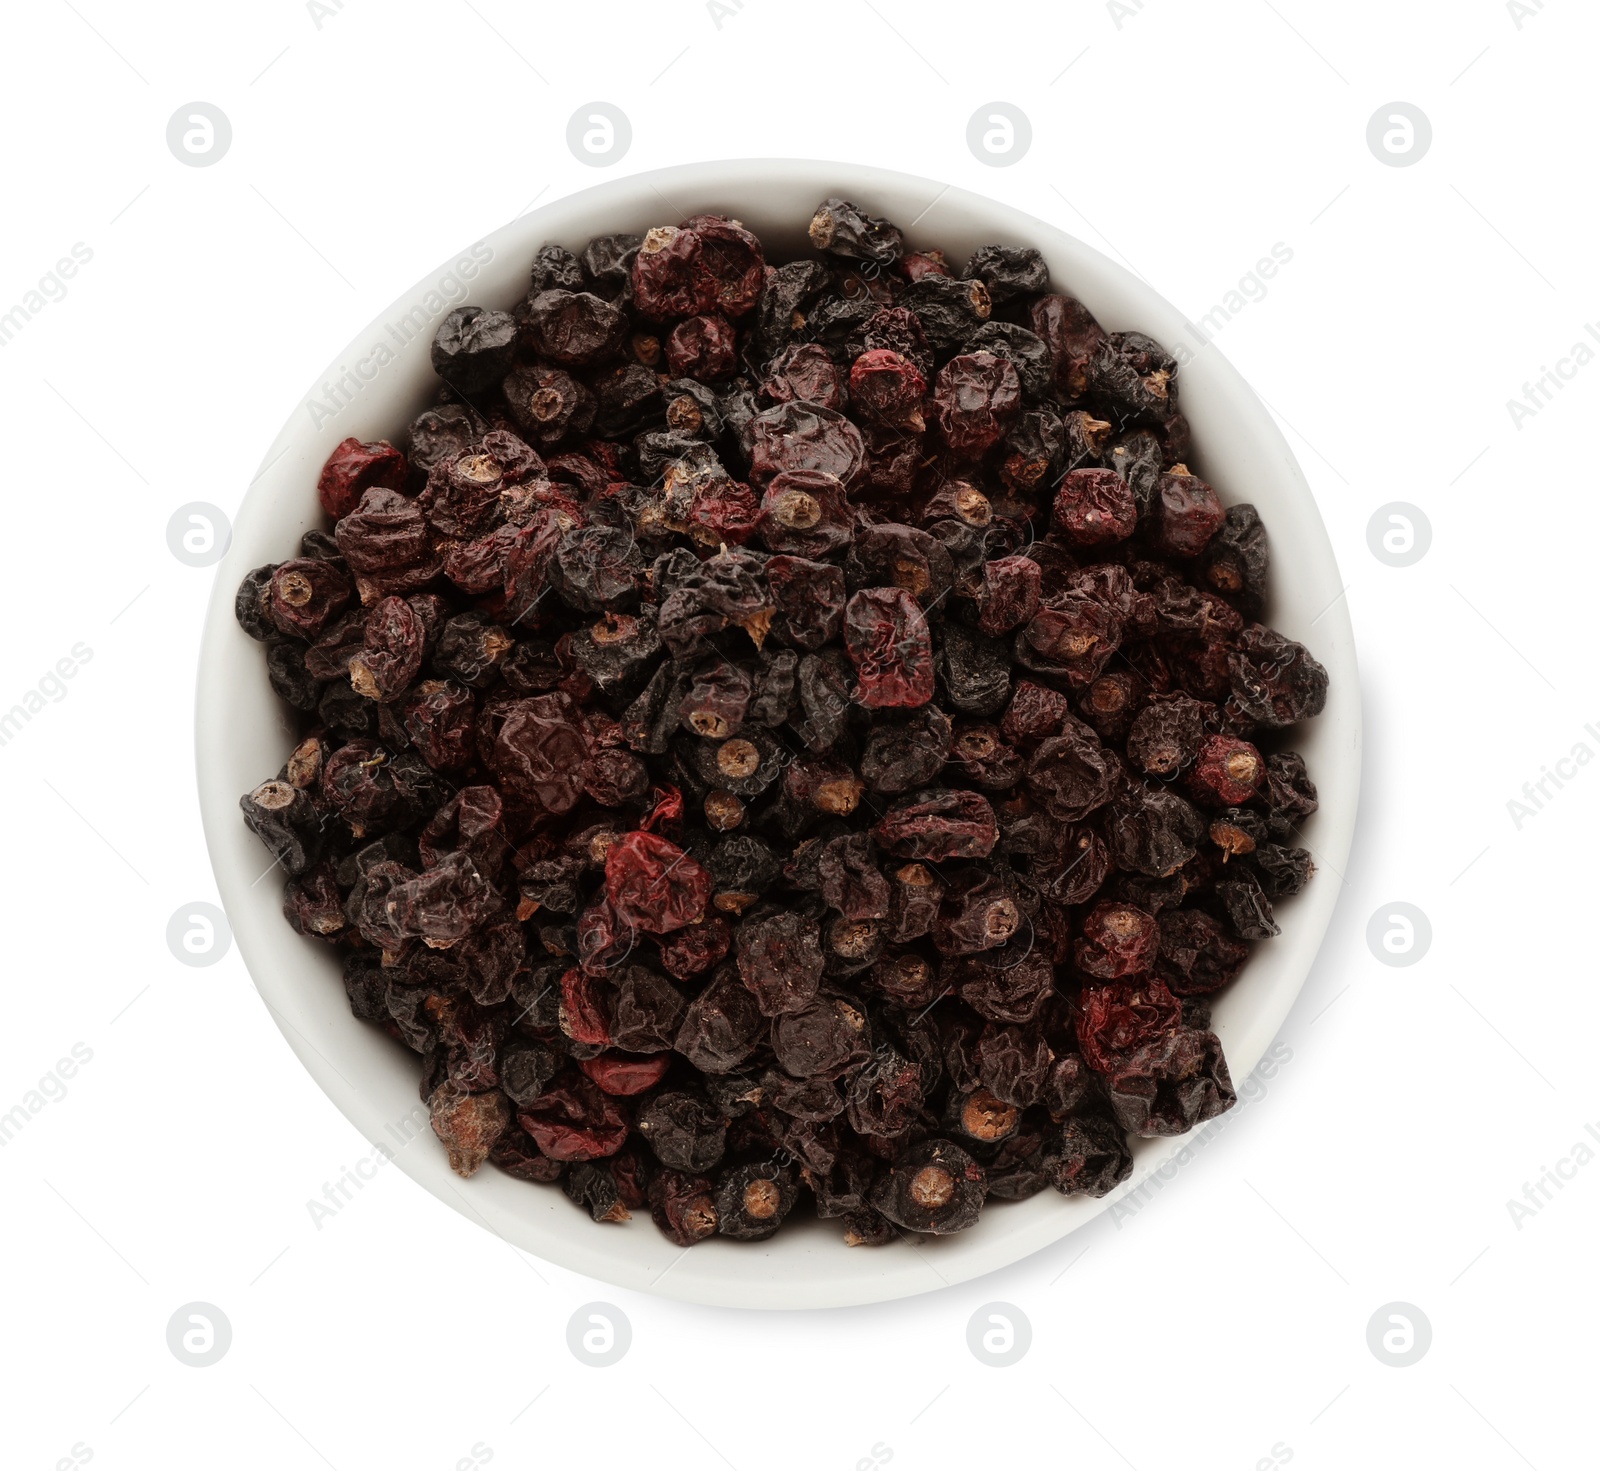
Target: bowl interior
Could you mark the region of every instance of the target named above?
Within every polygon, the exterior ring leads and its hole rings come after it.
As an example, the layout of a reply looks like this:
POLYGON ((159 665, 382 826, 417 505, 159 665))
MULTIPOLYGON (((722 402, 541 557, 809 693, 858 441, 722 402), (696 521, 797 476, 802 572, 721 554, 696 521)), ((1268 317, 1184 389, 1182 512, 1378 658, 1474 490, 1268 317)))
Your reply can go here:
POLYGON ((425 1121, 416 1056, 351 1016, 333 952, 292 932, 281 917, 281 880, 239 818, 238 796, 280 769, 295 731, 266 682, 263 650, 235 625, 233 592, 248 569, 292 555, 303 531, 324 523, 314 487, 326 455, 344 437, 400 439, 409 420, 435 397, 428 347, 439 320, 457 304, 510 307, 525 294, 532 254, 550 240, 578 250, 594 234, 641 230, 709 210, 734 215, 757 232, 774 258, 807 252, 805 226, 820 199, 838 193, 902 224, 912 248, 940 246, 955 264, 982 243, 1033 244, 1047 257, 1054 288, 1078 296, 1110 330, 1137 329, 1196 356, 1181 369, 1182 402, 1194 428, 1196 467, 1228 502, 1253 501, 1271 534, 1275 566, 1270 623, 1309 646, 1330 672, 1326 711, 1295 735, 1323 799, 1302 840, 1318 856, 1319 877, 1278 912, 1283 935, 1259 946, 1240 978, 1216 1000, 1213 1019, 1237 1085, 1257 1066, 1308 974, 1336 901, 1356 813, 1360 755, 1359 700, 1353 642, 1331 546, 1303 474, 1263 405, 1213 347, 1203 347, 1182 314, 1117 264, 1045 222, 938 182, 841 163, 755 160, 680 167, 608 182, 520 217, 423 279, 351 343, 295 409, 245 494, 216 583, 202 642, 195 730, 202 817, 223 903, 251 976, 284 1036, 337 1107, 412 1178, 475 1221, 532 1253, 610 1283, 711 1304, 764 1308, 838 1306, 900 1297, 963 1281, 1016 1261, 1091 1219, 1181 1148, 1184 1140, 1142 1141, 1132 1181, 1102 1201, 1045 1194, 1017 1204, 991 1203, 976 1227, 958 1236, 872 1250, 844 1248, 836 1222, 795 1221, 764 1245, 711 1240, 685 1254, 640 1216, 624 1226, 598 1226, 553 1188, 526 1185, 487 1166, 469 1181, 452 1174, 425 1121))

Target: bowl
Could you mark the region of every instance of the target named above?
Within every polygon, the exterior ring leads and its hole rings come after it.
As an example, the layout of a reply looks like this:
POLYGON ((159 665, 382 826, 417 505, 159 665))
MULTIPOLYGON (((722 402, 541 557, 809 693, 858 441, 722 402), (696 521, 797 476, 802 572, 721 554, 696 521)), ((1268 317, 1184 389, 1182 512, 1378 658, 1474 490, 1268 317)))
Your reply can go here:
POLYGON ((350 1013, 334 953, 284 923, 278 876, 264 877, 265 850, 240 820, 239 795, 278 771, 295 738, 287 714, 266 683, 263 650, 239 629, 231 611, 236 587, 248 569, 292 555, 303 532, 324 522, 314 490, 321 465, 342 438, 396 439, 436 392, 428 348, 439 319, 463 302, 508 309, 525 294, 531 257, 545 241, 579 249, 593 234, 636 231, 710 210, 735 215, 757 233, 775 257, 807 249, 805 228, 818 201, 839 193, 904 226, 911 247, 941 246, 956 262, 985 242, 1036 246, 1050 264, 1053 287, 1080 298, 1109 330, 1137 329, 1195 356, 1182 369, 1183 402, 1195 435, 1194 466, 1229 503, 1246 499, 1258 506, 1272 541, 1275 570, 1268 622, 1309 647, 1330 672, 1325 713, 1294 733, 1322 796, 1303 840, 1318 858, 1318 877, 1278 912, 1283 934, 1258 947, 1240 978, 1215 1001, 1214 1022, 1236 1083, 1257 1067, 1312 967, 1338 896, 1357 810, 1361 720, 1354 645, 1333 550, 1304 476, 1265 407, 1214 347, 1199 348, 1184 315, 1124 269, 1061 230, 1009 207, 938 182, 851 164, 790 160, 746 160, 682 166, 610 181, 525 214, 441 266, 387 309, 330 364, 289 418, 243 497, 211 599, 201 649, 196 715, 197 769, 203 825, 222 900, 242 956, 275 1024, 334 1105, 410 1177, 475 1223, 536 1256, 614 1285, 707 1304, 755 1308, 834 1307, 894 1299, 973 1279, 1052 1244, 1093 1218, 1183 1148, 1184 1139, 1137 1141, 1133 1178, 1103 1200, 1046 1193, 1021 1203, 992 1203, 968 1232, 874 1249, 845 1247, 837 1223, 796 1219, 765 1244, 710 1239, 687 1252, 672 1245, 641 1212, 625 1225, 598 1225, 554 1188, 527 1184, 487 1166, 469 1181, 452 1174, 418 1099, 419 1059, 350 1013))

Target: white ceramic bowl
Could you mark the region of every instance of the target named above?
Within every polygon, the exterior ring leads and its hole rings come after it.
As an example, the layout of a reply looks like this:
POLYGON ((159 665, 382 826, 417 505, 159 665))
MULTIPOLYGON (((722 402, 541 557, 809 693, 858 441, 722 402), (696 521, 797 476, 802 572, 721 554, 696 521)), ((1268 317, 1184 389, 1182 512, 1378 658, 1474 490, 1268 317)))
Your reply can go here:
MULTIPOLYGON (((533 1254, 613 1284, 709 1304, 769 1308, 841 1306, 903 1297, 973 1278, 1016 1261, 1078 1228, 1115 1200, 1066 1199, 1051 1191, 1023 1203, 990 1205, 975 1228, 953 1237, 875 1249, 844 1247, 837 1222, 794 1221, 765 1245, 712 1240, 682 1253, 641 1214, 624 1226, 598 1226, 554 1188, 525 1184, 486 1166, 470 1181, 454 1176, 430 1131, 398 1148, 418 1128, 418 1058, 350 1014, 333 952, 292 932, 282 918, 279 876, 262 877, 266 852, 242 824, 238 796, 278 770, 292 743, 291 727, 266 682, 262 649, 235 625, 233 593, 248 568, 292 556, 303 531, 322 522, 314 486, 325 457, 343 437, 396 439, 436 391, 428 350, 438 319, 462 301, 508 309, 525 293, 532 254, 548 240, 577 250, 594 234, 639 230, 708 210, 732 214, 756 231, 775 259, 806 249, 805 226, 820 199, 838 193, 902 224, 913 247, 941 247, 955 263, 985 242, 1035 245, 1049 261, 1054 287, 1080 297, 1110 330, 1140 329, 1168 345, 1195 344, 1183 315, 1119 266, 1062 231, 1013 209, 934 181, 848 164, 785 160, 749 160, 685 166, 607 182, 522 216, 417 284, 331 363, 276 440, 243 500, 218 574, 203 639, 197 702, 198 778, 204 827, 223 903, 251 976, 287 1041, 330 1098, 371 1141, 396 1149, 399 1168, 466 1216, 533 1254), (415 335, 402 347, 396 328, 409 317, 415 335)), ((1280 907, 1283 935, 1259 946, 1242 976, 1215 1004, 1215 1024, 1236 1082, 1257 1066, 1303 984, 1336 903, 1357 809, 1360 757, 1359 695, 1353 642, 1333 552, 1306 481, 1267 411, 1231 366, 1211 347, 1181 372, 1182 402, 1194 428, 1196 467, 1228 501, 1253 501, 1269 529, 1275 561, 1270 623, 1311 648, 1332 677, 1326 712, 1296 735, 1323 801, 1305 834, 1323 870, 1301 895, 1280 907)), ((1183 1146, 1180 1139, 1141 1142, 1129 1189, 1183 1146)))

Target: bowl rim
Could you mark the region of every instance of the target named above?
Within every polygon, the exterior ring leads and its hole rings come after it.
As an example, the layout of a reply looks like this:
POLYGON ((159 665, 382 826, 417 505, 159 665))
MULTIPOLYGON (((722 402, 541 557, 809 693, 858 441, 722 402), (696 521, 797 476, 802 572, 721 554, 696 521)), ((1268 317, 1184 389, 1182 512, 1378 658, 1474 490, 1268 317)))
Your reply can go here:
MULTIPOLYGON (((420 1151, 406 1147, 427 1124, 420 1104, 397 1116, 342 1070, 368 1070, 372 1051, 351 1029, 378 1034, 349 1015, 342 986, 335 986, 349 1028, 332 1021, 322 988, 304 983, 310 963, 278 911, 275 888, 262 889, 261 851, 241 844, 237 772, 239 746, 260 739, 261 702, 242 681, 242 669, 261 686, 260 657, 233 620, 234 589, 272 535, 280 549, 293 545, 284 526, 317 524, 314 475, 334 443, 402 395, 404 366, 425 351, 437 321, 391 357, 402 364, 384 387, 385 361, 326 425, 306 409, 372 345, 379 332, 486 246, 492 263, 526 262, 544 239, 572 240, 623 228, 647 209, 657 223, 716 207, 729 211, 743 195, 793 195, 802 226, 816 199, 843 193, 877 212, 929 202, 904 228, 912 239, 953 228, 924 220, 958 210, 981 221, 987 238, 1037 245, 1052 264, 1052 287, 1078 295, 1115 330, 1136 327, 1172 348, 1177 340, 1195 343, 1181 377, 1199 451, 1194 462, 1231 502, 1230 479, 1262 485, 1290 509, 1266 520, 1275 545, 1295 544, 1294 606, 1321 603, 1314 652, 1330 673, 1329 705, 1296 744, 1318 748, 1314 771, 1323 805, 1312 821, 1320 878, 1283 908, 1284 933, 1256 953, 1217 1008, 1248 987, 1254 1006, 1233 1005, 1224 1035, 1237 1086, 1261 1063, 1310 972, 1338 901, 1359 807, 1362 713, 1353 633, 1332 543, 1303 472, 1266 406, 1198 328, 1126 268, 1057 227, 1006 204, 938 181, 863 165, 807 159, 759 158, 687 164, 626 175, 562 196, 510 221, 393 301, 335 357, 286 421, 245 491, 214 583, 201 640, 195 710, 196 770, 203 827, 224 910, 253 983, 282 1035, 326 1095, 378 1149, 441 1200, 530 1254, 616 1286, 712 1305, 763 1308, 835 1307, 885 1301, 951 1286, 1011 1264, 1066 1236, 1171 1169, 1197 1135, 1137 1142, 1133 1176, 1104 1198, 1044 1196, 989 1208, 973 1232, 866 1252, 845 1251, 832 1230, 787 1230, 763 1245, 709 1241, 686 1258, 645 1221, 601 1229, 552 1189, 534 1191, 488 1167, 468 1181, 451 1175, 431 1137, 420 1151), (1226 443, 1206 418, 1213 414, 1233 420, 1226 443), (258 720, 241 729, 237 712, 253 704, 258 720)), ((387 435, 398 439, 405 420, 395 413, 387 435)), ((1281 592, 1281 565, 1275 561, 1274 603, 1281 592)))

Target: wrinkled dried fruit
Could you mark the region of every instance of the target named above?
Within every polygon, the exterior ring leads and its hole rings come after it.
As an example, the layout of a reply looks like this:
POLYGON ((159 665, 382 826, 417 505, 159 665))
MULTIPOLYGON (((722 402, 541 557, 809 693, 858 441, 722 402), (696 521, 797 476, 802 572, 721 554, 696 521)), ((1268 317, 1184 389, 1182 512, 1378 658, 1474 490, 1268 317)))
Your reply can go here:
POLYGON ((352 1013, 418 1054, 431 1123, 460 1174, 490 1163, 519 1180, 556 1185, 596 1221, 623 1226, 644 1210, 673 1243, 768 1239, 804 1201, 861 1246, 970 1227, 984 1201, 1109 1192, 1131 1172, 1129 1137, 1183 1133, 1234 1101, 1208 1008, 1312 877, 1316 786, 1281 732, 1324 708, 1328 673, 1307 648, 1264 625, 1272 563, 1266 527, 1191 471, 1176 357, 1140 331, 1106 332, 1027 245, 980 245, 959 268, 852 201, 832 196, 810 218, 807 258, 769 264, 757 237, 724 214, 539 249, 519 303, 452 305, 428 342, 441 390, 394 443, 343 439, 316 478, 325 522, 242 579, 234 612, 294 725, 284 766, 241 798, 243 819, 283 870, 283 915, 297 934, 336 946, 352 1013))

